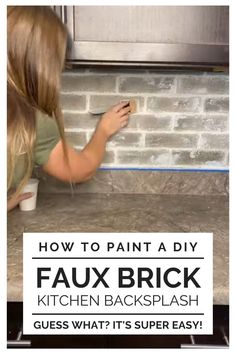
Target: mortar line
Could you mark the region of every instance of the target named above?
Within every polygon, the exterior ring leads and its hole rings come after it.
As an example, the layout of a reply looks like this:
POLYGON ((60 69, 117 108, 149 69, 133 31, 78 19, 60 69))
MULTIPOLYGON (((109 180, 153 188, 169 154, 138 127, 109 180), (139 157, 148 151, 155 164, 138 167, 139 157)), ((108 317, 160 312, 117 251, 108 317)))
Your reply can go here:
POLYGON ((208 98, 229 98, 229 94, 228 93, 222 94, 224 93, 218 94, 214 93, 210 94, 210 93, 206 94, 194 93, 174 93, 169 90, 163 91, 158 93, 148 92, 132 92, 126 91, 128 92, 104 91, 100 92, 91 90, 82 91, 63 91, 63 90, 59 92, 64 95, 83 95, 87 94, 95 96, 123 96, 121 97, 133 96, 143 98, 141 97, 158 98, 169 98, 167 97, 176 98, 201 98, 199 97, 208 98))
POLYGON ((101 167, 97 170, 103 170, 114 171, 118 170, 123 171, 123 170, 132 171, 150 171, 171 172, 202 172, 229 173, 229 169, 224 167, 216 169, 210 168, 202 168, 196 164, 195 167, 190 168, 182 165, 177 165, 174 167, 165 167, 163 164, 163 167, 155 167, 146 165, 143 165, 139 167, 132 166, 128 166, 124 164, 119 164, 122 166, 118 167, 113 167, 109 166, 105 167, 101 167))

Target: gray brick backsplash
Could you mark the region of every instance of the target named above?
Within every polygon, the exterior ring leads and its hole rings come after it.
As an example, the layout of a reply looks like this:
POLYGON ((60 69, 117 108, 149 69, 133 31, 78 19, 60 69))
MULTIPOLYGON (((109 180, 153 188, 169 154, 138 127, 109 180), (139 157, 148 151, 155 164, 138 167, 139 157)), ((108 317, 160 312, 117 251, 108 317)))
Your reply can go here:
POLYGON ((106 151, 104 158, 102 163, 105 164, 109 164, 114 163, 115 155, 116 154, 112 151, 106 151))
POLYGON ((118 149, 117 156, 118 163, 128 165, 126 164, 133 166, 139 165, 146 166, 168 166, 170 162, 170 152, 167 150, 159 149, 161 150, 155 149, 154 150, 134 151, 129 150, 125 151, 119 151, 118 149))
POLYGON ((77 113, 65 112, 64 115, 64 122, 66 127, 71 129, 71 128, 87 130, 95 128, 97 123, 100 117, 92 115, 88 113, 82 114, 77 113))
POLYGON ((202 134, 201 136, 200 143, 200 147, 206 149, 228 149, 228 135, 226 134, 202 134))
POLYGON ((120 146, 133 147, 133 146, 138 147, 140 146, 140 140, 142 135, 139 133, 134 133, 124 132, 120 131, 120 132, 110 138, 108 143, 107 145, 109 148, 112 147, 120 146))
POLYGON ((197 97, 183 97, 177 96, 179 97, 149 97, 147 100, 147 111, 158 112, 197 112, 201 110, 202 104, 201 98, 197 97))
POLYGON ((226 115, 209 115, 203 114, 205 115, 196 115, 186 116, 182 115, 176 118, 174 125, 174 130, 179 131, 219 131, 217 132, 226 131, 228 128, 228 116, 226 115))
POLYGON ((62 78, 62 92, 75 92, 79 91, 84 92, 84 91, 103 92, 109 92, 113 91, 114 93, 116 86, 116 78, 111 76, 88 75, 86 77, 85 75, 81 76, 73 75, 75 76, 67 75, 63 75, 62 78))
POLYGON ((194 76, 189 76, 187 77, 179 77, 178 79, 177 90, 178 93, 193 94, 227 94, 228 92, 229 87, 228 76, 216 77, 218 76, 206 76, 202 77, 194 76))
POLYGON ((205 101, 205 105, 204 105, 206 113, 207 112, 228 112, 229 108, 229 99, 224 97, 222 98, 207 98, 205 101))
POLYGON ((120 92, 125 92, 138 93, 142 92, 147 93, 161 93, 166 92, 164 93, 172 92, 175 88, 174 82, 174 78, 164 77, 154 77, 156 78, 149 76, 151 77, 121 77, 118 82, 118 87, 120 92))
POLYGON ((228 112, 229 108, 228 91, 229 82, 227 74, 191 71, 187 72, 151 70, 105 68, 101 69, 74 69, 62 75, 61 101, 67 138, 70 144, 80 149, 86 145, 102 115, 93 115, 89 113, 90 109, 101 107, 107 110, 121 100, 135 99, 137 104, 137 113, 130 115, 129 125, 108 140, 107 151, 102 165, 114 167, 148 167, 191 168, 224 169, 228 167, 228 112))
POLYGON ((229 163, 229 157, 230 159, 229 154, 229 150, 226 154, 225 159, 225 163, 228 167, 229 163))
POLYGON ((130 122, 128 127, 134 125, 135 123, 135 127, 140 130, 147 131, 166 130, 170 130, 171 128, 171 123, 172 119, 171 116, 160 117, 157 115, 145 114, 147 115, 136 115, 130 116, 130 122))
POLYGON ((145 141, 145 145, 148 147, 155 147, 182 148, 186 148, 190 147, 195 148, 197 145, 198 137, 194 134, 183 134, 163 133, 159 134, 155 133, 147 133, 146 136, 145 141))
POLYGON ((65 136, 66 134, 66 139, 71 146, 83 146, 85 145, 87 141, 86 134, 85 132, 70 132, 66 131, 65 136))
POLYGON ((183 151, 173 151, 172 154, 172 163, 175 165, 185 166, 189 166, 194 167, 192 166, 212 167, 212 168, 224 166, 225 153, 222 151, 199 151, 191 150, 187 151, 185 150, 183 151))
POLYGON ((71 110, 80 111, 84 111, 86 108, 86 97, 85 95, 71 94, 61 94, 61 99, 62 109, 66 111, 71 110))

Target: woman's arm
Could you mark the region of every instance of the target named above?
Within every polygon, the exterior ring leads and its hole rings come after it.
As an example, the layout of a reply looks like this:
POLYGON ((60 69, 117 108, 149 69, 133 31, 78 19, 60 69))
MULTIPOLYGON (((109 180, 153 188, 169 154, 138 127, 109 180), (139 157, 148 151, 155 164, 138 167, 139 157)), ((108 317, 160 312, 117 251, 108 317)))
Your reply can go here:
POLYGON ((44 171, 53 176, 63 181, 82 182, 91 178, 99 167, 104 157, 107 139, 128 124, 130 106, 126 107, 127 103, 123 102, 114 106, 107 112, 101 118, 90 141, 80 153, 76 152, 73 148, 68 146, 68 150, 69 168, 64 158, 63 146, 60 140, 50 154, 48 162, 43 167, 44 171))

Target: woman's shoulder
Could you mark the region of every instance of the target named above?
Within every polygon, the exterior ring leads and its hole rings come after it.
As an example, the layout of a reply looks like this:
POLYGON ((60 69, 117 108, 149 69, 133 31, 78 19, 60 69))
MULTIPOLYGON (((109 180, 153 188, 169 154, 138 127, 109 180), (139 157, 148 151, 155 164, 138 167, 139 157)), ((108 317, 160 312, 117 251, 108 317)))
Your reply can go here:
POLYGON ((36 131, 41 133, 50 134, 52 130, 53 132, 55 131, 59 133, 59 132, 56 120, 52 117, 41 111, 37 109, 36 110, 36 131))

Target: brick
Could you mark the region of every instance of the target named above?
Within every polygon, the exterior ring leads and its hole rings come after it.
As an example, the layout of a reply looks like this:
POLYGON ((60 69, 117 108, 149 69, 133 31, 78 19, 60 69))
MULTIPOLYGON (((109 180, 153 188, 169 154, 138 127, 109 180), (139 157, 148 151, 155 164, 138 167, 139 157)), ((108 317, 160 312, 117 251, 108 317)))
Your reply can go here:
POLYGON ((75 146, 83 146, 87 143, 86 134, 85 132, 71 132, 65 131, 66 139, 70 145, 75 146))
POLYGON ((163 133, 159 134, 155 133, 147 133, 145 139, 145 146, 148 147, 163 147, 176 148, 180 147, 184 148, 191 147, 195 147, 197 146, 198 136, 194 134, 185 134, 163 133))
POLYGON ((147 111, 160 112, 196 112, 200 110, 201 108, 201 99, 198 97, 151 97, 147 99, 147 111))
POLYGON ((106 151, 105 154, 104 158, 102 162, 102 164, 109 164, 114 163, 115 155, 113 151, 106 151))
POLYGON ((83 75, 79 76, 75 75, 76 76, 68 75, 63 75, 62 78, 62 84, 61 88, 62 92, 92 91, 97 92, 114 92, 116 88, 116 78, 111 76, 105 75, 83 75))
POLYGON ((71 110, 80 111, 84 111, 86 108, 86 97, 85 95, 69 94, 61 94, 60 99, 61 97, 61 100, 62 110, 66 110, 67 111, 71 110))
POLYGON ((139 114, 135 114, 130 116, 129 122, 127 126, 122 130, 125 131, 133 130, 148 131, 154 131, 159 130, 157 131, 166 130, 170 130, 171 128, 171 119, 173 119, 169 116, 161 117, 149 114, 142 114, 144 115, 139 114))
POLYGON ((226 98, 209 98, 205 100, 205 104, 204 107, 206 112, 228 112, 229 108, 229 100, 226 96, 226 98))
POLYGON ((89 140, 90 142, 90 140, 92 137, 94 133, 94 130, 90 131, 87 131, 88 142, 89 140))
POLYGON ((149 93, 149 92, 153 93, 172 92, 174 89, 174 78, 172 77, 154 77, 151 76, 147 77, 120 77, 119 79, 118 90, 121 92, 135 92, 140 93, 138 92, 149 93))
POLYGON ((142 111, 144 107, 144 98, 140 96, 130 96, 112 95, 91 95, 90 98, 90 108, 93 109, 99 107, 107 107, 106 109, 108 110, 111 106, 119 103, 121 99, 122 100, 126 100, 133 99, 137 102, 137 113, 140 111, 142 111))
POLYGON ((177 131, 189 131, 187 130, 196 131, 226 131, 228 128, 228 116, 226 115, 194 115, 186 116, 182 115, 184 116, 177 117, 174 126, 174 130, 177 131))
POLYGON ((228 149, 229 147, 229 138, 228 134, 202 134, 201 136, 200 143, 200 147, 206 149, 228 149))
POLYGON ((226 166, 229 166, 229 150, 226 154, 225 159, 226 166))
POLYGON ((94 129, 96 126, 100 118, 91 114, 88 113, 84 114, 65 112, 64 115, 64 122, 65 128, 77 128, 86 130, 89 129, 94 129))
POLYGON ((202 77, 196 76, 190 75, 192 76, 184 77, 178 77, 178 81, 177 90, 178 93, 201 94, 227 94, 229 89, 229 83, 228 76, 224 75, 224 76, 215 75, 203 76, 202 77))
POLYGON ((192 150, 188 151, 187 150, 184 150, 180 151, 172 151, 172 163, 173 165, 190 166, 194 166, 194 165, 198 166, 219 167, 224 165, 224 156, 225 158, 224 152, 220 151, 207 151, 195 150, 197 151, 192 150))
POLYGON ((169 130, 171 127, 171 117, 160 117, 151 115, 148 115, 140 117, 138 124, 139 129, 142 130, 154 131, 157 130, 169 130))
POLYGON ((141 134, 139 133, 129 133, 120 131, 115 135, 111 137, 109 141, 107 146, 109 147, 120 146, 139 146, 140 144, 141 134))
POLYGON ((159 149, 161 150, 154 149, 156 150, 131 151, 133 150, 122 151, 118 151, 117 154, 117 160, 118 164, 134 165, 139 166, 137 165, 159 166, 165 166, 169 165, 170 159, 170 152, 167 150, 159 149))

